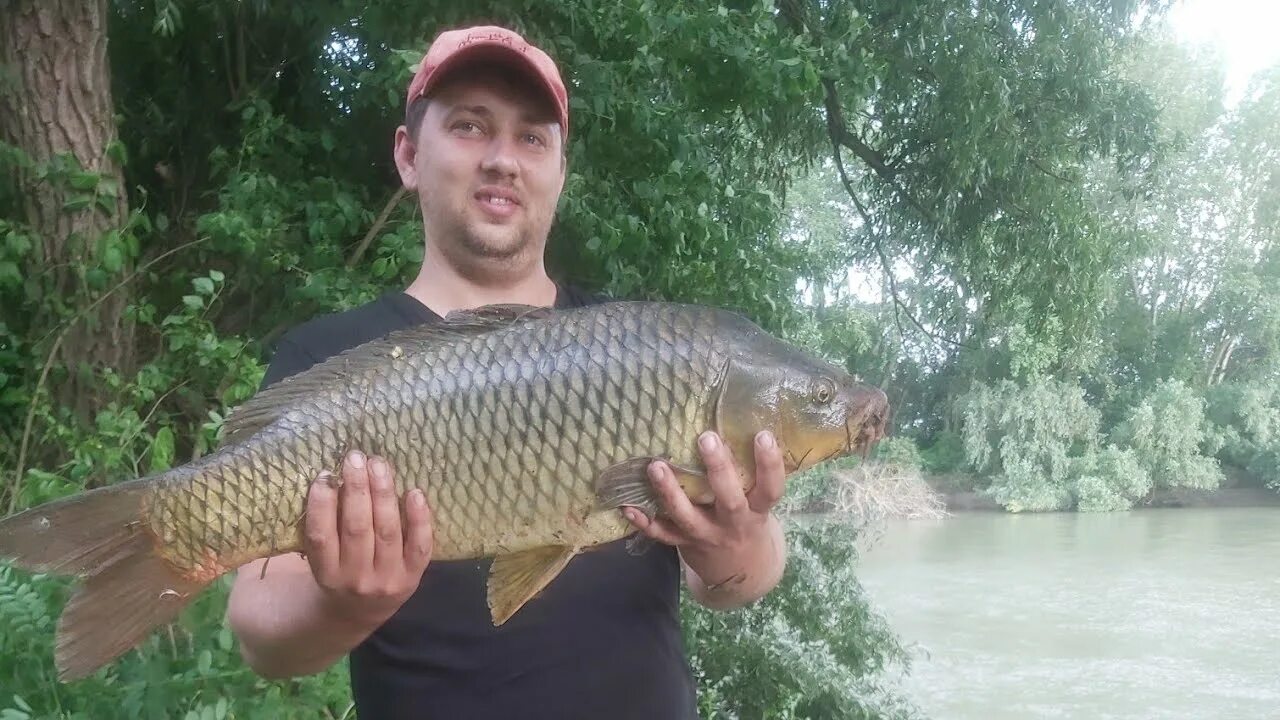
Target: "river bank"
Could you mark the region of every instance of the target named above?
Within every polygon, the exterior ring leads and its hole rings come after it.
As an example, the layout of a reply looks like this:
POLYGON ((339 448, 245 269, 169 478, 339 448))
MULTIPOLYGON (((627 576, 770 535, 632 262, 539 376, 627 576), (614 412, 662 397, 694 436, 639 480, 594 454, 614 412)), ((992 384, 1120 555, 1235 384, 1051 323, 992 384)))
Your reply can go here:
MULTIPOLYGON (((782 509, 789 514, 818 515, 831 513, 867 520, 887 519, 938 519, 956 513, 1009 513, 1005 508, 983 490, 973 488, 987 485, 982 479, 963 473, 922 473, 917 469, 890 463, 870 463, 864 466, 834 470, 821 476, 810 477, 782 509)), ((1188 488, 1158 489, 1132 509, 1159 509, 1280 508, 1280 492, 1261 486, 1258 480, 1229 468, 1221 487, 1211 490, 1200 490, 1188 488)))
MULTIPOLYGON (((1230 508, 1253 507, 1280 507, 1280 493, 1269 489, 1252 487, 1235 487, 1206 491, 1181 488, 1155 491, 1149 499, 1135 508, 1230 508)), ((943 489, 935 485, 934 489, 941 497, 948 512, 1007 512, 994 499, 980 492, 943 489)))

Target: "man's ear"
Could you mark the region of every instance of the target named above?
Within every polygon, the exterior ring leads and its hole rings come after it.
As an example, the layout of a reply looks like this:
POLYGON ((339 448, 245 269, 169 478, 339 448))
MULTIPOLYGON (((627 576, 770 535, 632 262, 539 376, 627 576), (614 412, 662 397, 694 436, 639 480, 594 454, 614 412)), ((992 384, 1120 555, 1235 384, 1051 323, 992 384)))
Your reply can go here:
POLYGON ((416 143, 409 135, 406 126, 400 125, 395 132, 393 154, 399 175, 405 188, 411 191, 417 191, 416 150, 416 143))

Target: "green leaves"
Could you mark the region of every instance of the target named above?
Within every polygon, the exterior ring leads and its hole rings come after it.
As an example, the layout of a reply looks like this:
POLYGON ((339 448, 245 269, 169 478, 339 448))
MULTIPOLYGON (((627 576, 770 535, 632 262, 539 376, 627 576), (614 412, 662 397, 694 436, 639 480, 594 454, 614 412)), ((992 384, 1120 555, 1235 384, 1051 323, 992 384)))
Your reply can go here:
POLYGON ((155 16, 152 29, 155 34, 165 37, 173 36, 182 26, 182 14, 175 0, 156 0, 155 7, 155 16))
POLYGON ((172 427, 164 426, 157 431, 150 450, 150 463, 148 469, 149 474, 163 471, 168 469, 173 465, 175 438, 172 427))
POLYGON ((888 667, 909 666, 909 658, 882 617, 873 610, 858 581, 854 529, 836 522, 819 520, 787 523, 788 561, 784 576, 777 589, 758 603, 731 613, 708 611, 686 600, 683 606, 685 633, 695 674, 700 678, 699 707, 701 717, 784 718, 882 718, 895 720, 920 717, 920 712, 880 680, 888 667))
POLYGON ((1195 390, 1176 380, 1159 382, 1152 394, 1131 410, 1126 420, 1117 427, 1112 436, 1117 443, 1133 448, 1138 460, 1159 487, 1187 487, 1205 490, 1217 488, 1224 477, 1216 460, 1202 453, 1214 454, 1219 448, 1206 446, 1205 401, 1195 390))
POLYGON ((1005 380, 992 387, 979 385, 958 400, 964 416, 963 433, 967 460, 974 468, 992 478, 990 494, 1011 512, 1036 512, 1069 509, 1073 507, 1076 463, 1096 452, 1100 436, 1100 414, 1086 402, 1083 390, 1070 384, 1038 378, 1022 386, 1005 380))
POLYGON ((68 179, 68 183, 70 187, 77 190, 88 191, 94 190, 98 185, 101 179, 100 175, 96 173, 84 172, 73 172, 68 179))
POLYGON ((214 283, 212 279, 205 277, 201 277, 193 279, 193 285, 198 293, 205 295, 211 295, 214 291, 214 283))

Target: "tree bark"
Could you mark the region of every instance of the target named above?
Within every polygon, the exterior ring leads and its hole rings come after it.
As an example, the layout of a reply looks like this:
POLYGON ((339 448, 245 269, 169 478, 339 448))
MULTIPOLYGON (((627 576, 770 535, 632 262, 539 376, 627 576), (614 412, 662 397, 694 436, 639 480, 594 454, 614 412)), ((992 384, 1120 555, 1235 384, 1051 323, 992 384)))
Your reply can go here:
MULTIPOLYGON (((43 179, 31 171, 17 178, 26 222, 39 238, 26 270, 43 279, 44 308, 53 314, 57 308, 79 314, 130 271, 127 253, 115 250, 122 266, 92 287, 85 272, 101 266, 100 248, 103 235, 122 226, 128 214, 121 166, 106 150, 117 137, 107 53, 108 3, 104 0, 0 0, 0 139, 26 153, 40 169, 65 154, 74 157, 83 172, 99 175, 97 189, 73 188, 65 175, 54 173, 43 179), (67 202, 87 194, 94 195, 87 207, 67 207, 67 202)), ((133 369, 133 327, 123 315, 130 297, 123 287, 74 323, 54 357, 55 367, 67 370, 67 380, 55 383, 55 398, 87 419, 101 400, 91 373, 79 372, 83 366, 95 371, 108 367, 127 373, 133 369)), ((38 321, 57 322, 56 315, 38 321)))
POLYGON ((1231 333, 1228 329, 1224 328, 1212 354, 1205 383, 1208 388, 1218 384, 1224 379, 1227 366, 1240 337, 1231 333))
POLYGON ((1240 335, 1232 335, 1227 341, 1219 354, 1220 358, 1215 365, 1211 378, 1210 385, 1215 386, 1221 384, 1225 379, 1228 367, 1232 356, 1239 343, 1240 339, 1240 335))

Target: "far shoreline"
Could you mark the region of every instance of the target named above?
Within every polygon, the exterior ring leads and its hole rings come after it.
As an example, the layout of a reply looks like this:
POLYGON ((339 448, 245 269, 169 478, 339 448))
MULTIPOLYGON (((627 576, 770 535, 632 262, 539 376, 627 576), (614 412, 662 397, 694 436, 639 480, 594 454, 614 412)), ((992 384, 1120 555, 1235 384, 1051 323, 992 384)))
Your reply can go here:
MULTIPOLYGON (((1280 492, 1264 488, 1250 487, 1238 487, 1213 490, 1169 489, 1155 491, 1150 498, 1131 510, 1182 508, 1221 508, 1280 507, 1280 492)), ((978 491, 947 491, 937 490, 949 513, 974 512, 1010 513, 993 499, 978 491)))

